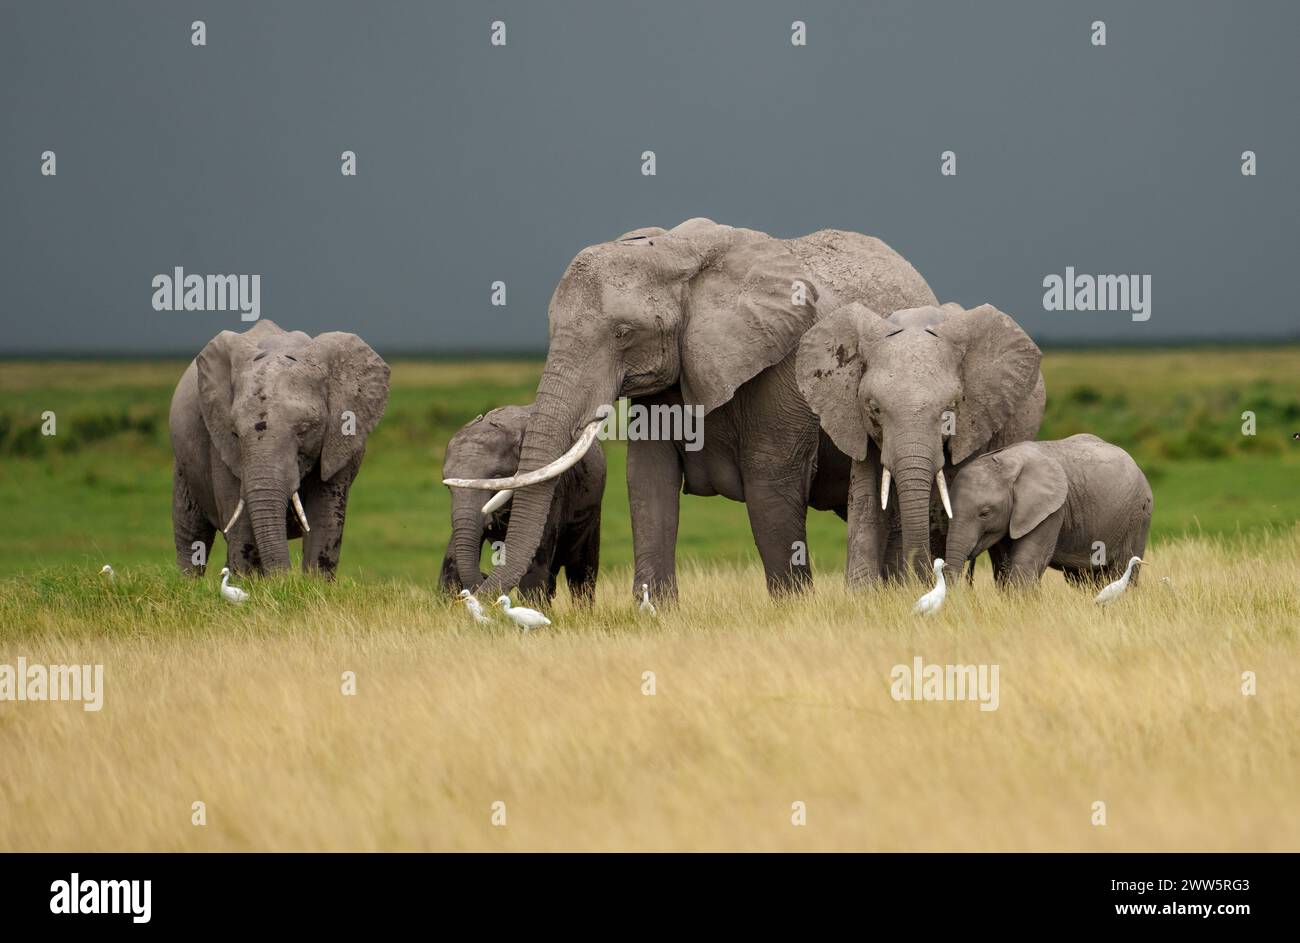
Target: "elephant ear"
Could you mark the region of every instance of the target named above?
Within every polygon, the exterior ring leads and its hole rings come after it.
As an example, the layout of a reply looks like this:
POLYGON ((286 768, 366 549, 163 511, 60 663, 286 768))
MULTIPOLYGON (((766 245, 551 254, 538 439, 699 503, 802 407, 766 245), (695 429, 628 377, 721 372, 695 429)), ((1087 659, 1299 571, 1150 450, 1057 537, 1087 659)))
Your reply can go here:
MULTIPOLYGON (((1039 525, 1047 517, 1061 507, 1067 498, 1068 482, 1064 469, 1056 459, 1035 450, 1024 456, 1011 488, 1012 507, 1009 534, 1012 539, 1019 539, 1039 525)), ((1004 450, 1001 454, 1003 462, 1007 454, 1004 450)))
POLYGON ((1013 319, 990 305, 984 305, 963 313, 953 313, 935 331, 961 350, 962 401, 959 405, 957 429, 950 443, 951 462, 955 465, 980 452, 1009 421, 1025 399, 1033 392, 1040 373, 1041 351, 1013 319))
POLYGON ((377 424, 385 409, 389 390, 389 366, 362 340, 352 333, 330 332, 315 337, 308 356, 325 374, 327 413, 320 465, 321 479, 328 481, 364 450, 366 440, 377 424))
POLYGON ((784 243, 762 233, 722 226, 706 220, 690 220, 655 241, 686 239, 694 246, 695 269, 689 276, 686 301, 686 323, 681 342, 681 386, 685 403, 702 405, 705 415, 731 399, 736 389, 766 368, 784 359, 797 345, 801 336, 816 321, 818 288, 797 258, 784 243))
POLYGON ((852 302, 817 322, 800 340, 796 360, 796 376, 800 391, 838 449, 859 462, 866 459, 868 437, 879 439, 879 430, 863 411, 858 391, 866 366, 861 338, 877 333, 884 322, 879 315, 857 302, 852 302))
POLYGON ((220 459, 236 477, 240 476, 239 443, 233 425, 232 410, 234 394, 233 383, 234 367, 231 359, 251 353, 251 345, 241 334, 227 330, 221 332, 206 345, 195 359, 200 411, 211 441, 220 459))

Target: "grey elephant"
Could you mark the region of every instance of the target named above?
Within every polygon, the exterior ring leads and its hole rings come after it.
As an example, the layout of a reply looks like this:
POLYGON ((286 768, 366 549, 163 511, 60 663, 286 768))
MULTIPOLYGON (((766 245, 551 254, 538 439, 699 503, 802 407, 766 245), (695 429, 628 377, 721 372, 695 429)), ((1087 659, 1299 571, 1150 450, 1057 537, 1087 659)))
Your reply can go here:
POLYGON ((301 332, 286 332, 265 318, 242 334, 224 330, 207 344, 183 374, 171 401, 170 432, 174 455, 173 522, 177 563, 184 572, 202 572, 217 529, 223 531, 227 547, 227 565, 235 572, 284 570, 290 566, 288 539, 303 537, 302 568, 333 577, 338 563, 349 491, 362 463, 366 442, 385 410, 389 386, 389 367, 359 336, 333 331, 312 338, 301 332))
MULTIPOLYGON (((597 444, 559 478, 541 541, 518 584, 521 593, 550 601, 555 595, 558 574, 562 567, 575 601, 588 606, 593 599, 599 564, 601 504, 605 485, 606 469, 603 450, 597 444)), ((490 411, 462 427, 448 442, 442 470, 445 478, 492 477, 507 475, 517 468, 526 427, 535 407, 507 406, 490 411)), ((463 588, 476 589, 485 578, 479 569, 483 542, 495 543, 505 540, 511 512, 509 501, 485 515, 482 509, 488 497, 482 490, 452 487, 452 533, 443 560, 439 584, 451 594, 463 588)))
POLYGON ((1041 351, 1013 319, 987 304, 968 311, 955 304, 933 305, 880 313, 865 304, 849 304, 816 323, 801 339, 797 356, 798 386, 836 446, 851 458, 848 506, 847 582, 855 587, 904 574, 909 563, 918 576, 926 576, 943 545, 944 514, 949 501, 945 479, 966 462, 991 450, 1036 436, 1045 407, 1045 388, 1040 369, 1041 351), (888 506, 891 493, 898 494, 893 507, 888 506))
POLYGON ((568 266, 549 304, 549 352, 514 476, 464 479, 451 484, 479 489, 515 491, 504 564, 495 568, 485 586, 492 594, 516 584, 537 550, 554 496, 557 478, 589 448, 603 415, 617 397, 630 397, 634 406, 681 411, 688 406, 705 427, 697 450, 671 435, 648 435, 628 441, 628 488, 635 557, 634 597, 640 600, 643 583, 658 603, 677 597, 675 553, 681 494, 719 495, 745 503, 770 592, 778 593, 808 583, 805 520, 808 506, 847 513, 848 461, 819 431, 817 419, 801 397, 794 375, 794 352, 801 336, 823 314, 855 300, 885 313, 937 302, 918 271, 880 239, 831 229, 790 240, 694 218, 668 231, 648 227, 582 250, 568 266))
POLYGON ((944 559, 951 575, 957 575, 962 564, 987 549, 993 562, 996 582, 1003 586, 1038 582, 1047 567, 1063 571, 1070 583, 1093 584, 1118 578, 1131 558, 1143 556, 1153 510, 1153 494, 1143 472, 1127 452, 1093 435, 1080 434, 1062 440, 1025 442, 982 455, 957 473, 950 492, 953 509, 944 559))

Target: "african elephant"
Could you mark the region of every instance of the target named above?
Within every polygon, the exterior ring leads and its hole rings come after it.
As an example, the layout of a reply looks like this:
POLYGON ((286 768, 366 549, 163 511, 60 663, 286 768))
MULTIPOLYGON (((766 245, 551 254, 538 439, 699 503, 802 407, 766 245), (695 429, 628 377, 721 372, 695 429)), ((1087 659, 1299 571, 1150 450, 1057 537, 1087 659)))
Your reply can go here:
POLYGON ((993 559, 995 579, 1002 586, 1038 582, 1046 568, 1060 569, 1072 583, 1095 583, 1118 578, 1131 558, 1144 553, 1153 508, 1153 495, 1145 476, 1127 452, 1092 435, 1080 434, 1062 440, 1025 442, 985 454, 967 464, 954 478, 951 495, 953 510, 944 558, 955 574, 963 563, 987 549, 993 559))
MULTIPOLYGON (((589 605, 593 599, 599 564, 600 518, 606 471, 604 453, 597 444, 559 478, 544 533, 531 562, 518 583, 521 591, 550 601, 555 595, 557 575, 563 566, 571 591, 578 602, 589 605)), ((517 468, 526 427, 535 407, 507 406, 490 411, 462 427, 447 444, 443 467, 444 478, 506 476, 517 468)), ((482 511, 487 495, 481 490, 452 487, 452 533, 444 557, 440 579, 443 589, 454 594, 462 588, 476 589, 485 577, 479 569, 483 541, 494 543, 505 540, 511 514, 508 503, 486 515, 482 511)))
POLYGON ((456 484, 481 489, 516 491, 504 565, 495 568, 486 584, 492 594, 517 583, 539 544, 559 475, 589 447, 602 416, 618 396, 632 397, 632 405, 682 410, 689 405, 705 423, 701 448, 691 449, 669 436, 638 437, 628 443, 628 487, 635 555, 634 598, 647 583, 656 602, 676 598, 675 550, 681 493, 724 496, 745 503, 771 593, 807 583, 805 521, 807 506, 845 513, 848 461, 819 434, 817 419, 800 396, 794 377, 793 354, 799 339, 820 314, 855 300, 884 312, 937 302, 926 282, 910 264, 879 239, 831 229, 790 240, 694 218, 669 231, 648 227, 582 250, 568 266, 549 304, 549 352, 515 475, 499 479, 465 479, 456 484))
POLYGON ((863 304, 850 304, 818 322, 801 338, 797 356, 798 386, 836 446, 853 460, 849 483, 847 579, 852 587, 903 574, 909 560, 918 576, 926 576, 942 544, 943 510, 948 504, 945 475, 983 452, 1035 437, 1044 412, 1045 394, 1038 347, 1010 317, 987 304, 968 311, 955 304, 919 307, 880 314, 863 304), (896 510, 888 510, 891 479, 897 492, 896 510), (941 504, 933 503, 936 486, 941 504))
POLYGON ((228 567, 237 572, 286 570, 290 564, 288 539, 303 537, 303 569, 333 577, 339 558, 348 494, 363 459, 366 441, 384 412, 388 396, 389 366, 354 333, 328 332, 312 338, 301 332, 286 332, 265 318, 242 334, 224 330, 207 344, 183 374, 171 401, 170 432, 174 455, 173 521, 177 563, 184 572, 202 572, 217 529, 225 534, 228 567), (201 560, 194 549, 199 542, 205 547, 201 560))

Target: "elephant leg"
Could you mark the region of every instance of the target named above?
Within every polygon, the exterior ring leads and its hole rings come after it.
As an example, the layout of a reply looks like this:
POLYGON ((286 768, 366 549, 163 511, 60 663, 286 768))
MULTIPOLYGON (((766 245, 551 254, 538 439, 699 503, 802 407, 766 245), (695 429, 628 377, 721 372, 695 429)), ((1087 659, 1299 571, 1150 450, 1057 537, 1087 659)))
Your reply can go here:
MULTIPOLYGON (((995 585, 1001 589, 1005 586, 1009 558, 1012 547, 1012 543, 1008 537, 989 547, 987 552, 990 560, 995 585)), ((974 561, 972 561, 972 572, 974 567, 974 561)))
POLYGON ((806 479, 791 478, 776 480, 747 475, 744 480, 745 501, 753 535, 763 563, 768 590, 773 596, 812 586, 812 573, 808 555, 806 535, 806 479))
POLYGON ((651 597, 659 604, 675 602, 678 594, 675 557, 683 476, 682 463, 675 444, 671 441, 636 439, 627 443, 627 485, 633 537, 635 568, 633 586, 634 599, 641 599, 641 584, 648 584, 651 597))
POLYGON ((592 520, 582 526, 579 533, 570 535, 564 561, 564 567, 569 587, 576 604, 588 609, 593 603, 599 564, 600 538, 600 508, 596 507, 592 520))
POLYGON ((846 569, 846 581, 849 587, 854 589, 872 585, 880 581, 884 574, 886 544, 888 536, 887 514, 881 509, 879 494, 880 464, 875 448, 870 446, 866 460, 852 463, 848 496, 848 539, 846 569))
POLYGON ((439 585, 441 589, 451 595, 455 595, 462 588, 460 584, 451 543, 448 543, 439 573, 439 585))
POLYGON ((335 577, 341 549, 348 496, 356 467, 346 467, 329 481, 321 481, 318 472, 314 472, 302 481, 300 495, 311 530, 303 536, 303 554, 302 563, 304 572, 317 572, 331 580, 335 577))
POLYGON ((1050 515, 1030 531, 1014 541, 1007 559, 1005 580, 1007 585, 1025 586, 1039 583, 1054 553, 1063 519, 1063 510, 1059 510, 1050 515))
POLYGON ((180 468, 175 466, 173 488, 173 528, 177 565, 184 574, 200 576, 205 572, 206 563, 212 551, 216 530, 194 497, 180 468), (202 546, 201 563, 195 560, 198 550, 196 543, 202 546))

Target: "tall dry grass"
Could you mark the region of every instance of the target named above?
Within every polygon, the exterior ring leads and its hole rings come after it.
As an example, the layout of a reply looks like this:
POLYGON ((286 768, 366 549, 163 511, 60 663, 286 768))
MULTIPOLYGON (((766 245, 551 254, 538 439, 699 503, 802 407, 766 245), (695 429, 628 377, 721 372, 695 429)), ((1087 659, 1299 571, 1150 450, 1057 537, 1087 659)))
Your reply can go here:
POLYGON ((1051 573, 1040 590, 1012 597, 995 592, 985 574, 930 620, 910 615, 919 586, 849 595, 836 574, 822 573, 815 593, 774 603, 763 593, 758 569, 691 570, 682 576, 683 605, 652 620, 635 613, 625 571, 604 577, 595 610, 575 613, 563 595, 553 609, 554 627, 525 637, 506 624, 479 628, 428 589, 409 585, 323 587, 300 578, 251 584, 250 604, 236 609, 217 600, 214 579, 192 585, 161 571, 123 572, 111 587, 92 574, 59 573, 0 585, 0 662, 104 663, 107 692, 99 714, 69 703, 0 703, 0 848, 13 849, 1300 849, 1300 537, 1293 533, 1260 541, 1186 540, 1159 544, 1141 586, 1105 612, 1051 573), (1000 708, 982 713, 974 703, 895 702, 890 695, 890 669, 919 655, 928 663, 999 664, 1000 708), (344 671, 356 671, 357 695, 340 694, 344 671), (1257 673, 1258 694, 1242 695, 1242 672, 1257 673), (207 826, 190 824, 194 801, 206 803, 207 826), (1107 825, 1091 825, 1095 801, 1106 802, 1107 825), (806 826, 791 824, 794 802, 806 803, 806 826), (506 826, 491 824, 494 802, 505 802, 506 826), (642 693, 647 671, 654 673, 656 694, 642 693))

